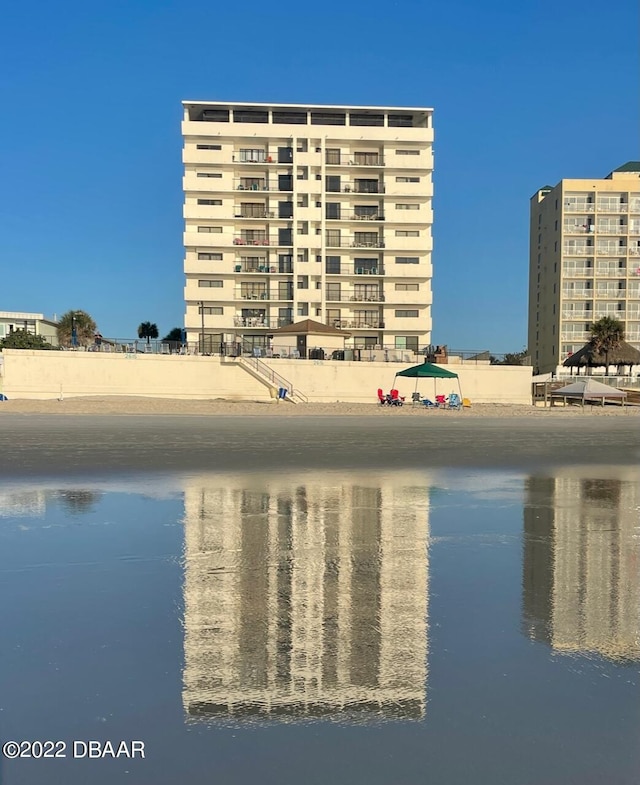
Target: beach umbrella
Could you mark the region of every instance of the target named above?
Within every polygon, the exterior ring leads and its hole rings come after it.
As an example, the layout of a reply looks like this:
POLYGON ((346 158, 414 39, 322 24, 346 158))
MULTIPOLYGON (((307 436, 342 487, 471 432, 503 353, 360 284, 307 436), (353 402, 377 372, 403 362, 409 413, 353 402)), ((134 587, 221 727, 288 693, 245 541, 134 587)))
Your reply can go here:
POLYGON ((423 363, 405 369, 396 373, 396 377, 416 378, 416 384, 415 388, 417 392, 418 381, 423 378, 434 378, 434 396, 435 398, 436 380, 440 378, 454 378, 457 380, 460 398, 462 400, 462 395, 458 375, 455 373, 425 360, 423 363))

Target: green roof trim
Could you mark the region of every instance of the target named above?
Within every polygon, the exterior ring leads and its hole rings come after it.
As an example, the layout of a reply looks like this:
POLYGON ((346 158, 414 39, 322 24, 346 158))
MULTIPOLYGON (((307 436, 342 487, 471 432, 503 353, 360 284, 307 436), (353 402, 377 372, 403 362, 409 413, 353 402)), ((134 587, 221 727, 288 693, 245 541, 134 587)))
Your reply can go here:
POLYGON ((614 172, 627 172, 640 173, 640 161, 630 161, 615 169, 614 172))

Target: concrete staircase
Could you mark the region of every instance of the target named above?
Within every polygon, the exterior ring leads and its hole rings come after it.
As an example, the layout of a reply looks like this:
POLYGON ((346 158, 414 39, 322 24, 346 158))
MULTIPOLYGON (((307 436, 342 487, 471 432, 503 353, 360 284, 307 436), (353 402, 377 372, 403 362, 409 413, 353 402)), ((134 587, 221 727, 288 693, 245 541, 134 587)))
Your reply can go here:
POLYGON ((308 398, 299 389, 295 389, 292 383, 281 376, 276 372, 266 363, 255 357, 236 357, 236 363, 256 379, 268 387, 273 397, 276 397, 280 388, 285 388, 288 394, 284 400, 294 404, 303 403, 308 403, 308 398))

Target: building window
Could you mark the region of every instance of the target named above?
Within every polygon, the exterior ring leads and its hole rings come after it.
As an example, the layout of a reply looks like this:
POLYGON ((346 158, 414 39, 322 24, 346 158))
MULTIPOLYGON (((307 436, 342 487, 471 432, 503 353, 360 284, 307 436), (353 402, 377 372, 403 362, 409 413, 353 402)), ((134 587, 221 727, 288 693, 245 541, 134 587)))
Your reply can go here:
POLYGON ((267 156, 266 151, 262 148, 247 148, 239 150, 239 162, 264 163, 267 162, 267 156))
POLYGON ((396 155, 419 155, 421 150, 406 149, 398 149, 395 151, 396 155))
POLYGON ((223 280, 198 280, 198 286, 204 288, 223 288, 223 280))
POLYGON ((225 122, 229 122, 229 110, 219 109, 205 109, 202 113, 201 119, 204 121, 225 122))
POLYGON ((297 307, 297 316, 308 316, 309 314, 309 307, 308 303, 299 303, 297 307))
POLYGON ((343 113, 337 113, 313 111, 311 113, 311 124, 316 125, 338 125, 342 126, 346 125, 346 115, 343 113))
POLYGON ((395 236, 400 237, 418 237, 420 234, 419 230, 395 230, 395 236))
POLYGON ((404 349, 416 352, 418 351, 418 336, 396 336, 395 341, 395 349, 404 349))
POLYGON ((388 127, 414 127, 414 119, 413 115, 395 114, 388 114, 388 127))
POLYGON ((420 177, 398 176, 394 179, 398 183, 419 183, 420 181, 420 177))
POLYGON ((400 203, 395 205, 396 210, 419 210, 420 206, 419 204, 400 203))
POLYGON ((256 111, 252 110, 234 110, 233 114, 234 122, 239 123, 269 123, 269 115, 268 111, 260 110, 256 111))
POLYGON ((418 310, 395 310, 395 316, 398 318, 417 318, 419 314, 418 310))
POLYGON ((209 315, 223 315, 223 308, 218 306, 199 306, 198 311, 200 314, 209 315))
POLYGON ((198 226, 196 230, 200 233, 222 233, 222 226, 198 226))
POLYGON ((222 173, 208 172, 197 172, 197 177, 200 178, 220 178, 222 177, 222 173))
POLYGON ((419 257, 395 257, 395 264, 419 264, 419 257))
POLYGON ((395 283, 395 291, 419 291, 419 284, 415 283, 395 283))
POLYGON ((300 289, 308 289, 309 287, 309 276, 303 275, 305 276, 298 276, 297 283, 297 288, 300 289))
POLYGON ((352 126, 365 126, 384 127, 384 114, 364 114, 350 113, 349 120, 349 124, 352 126))
POLYGON ((198 199, 197 202, 198 205, 222 206, 222 199, 198 199))
POLYGON ((198 260, 222 260, 222 253, 214 253, 206 252, 200 253, 200 251, 197 255, 198 260))
POLYGON ((308 121, 307 112, 301 111, 274 111, 272 118, 274 124, 307 124, 308 121))
POLYGON ((195 149, 202 150, 221 150, 222 146, 219 144, 197 144, 195 149))

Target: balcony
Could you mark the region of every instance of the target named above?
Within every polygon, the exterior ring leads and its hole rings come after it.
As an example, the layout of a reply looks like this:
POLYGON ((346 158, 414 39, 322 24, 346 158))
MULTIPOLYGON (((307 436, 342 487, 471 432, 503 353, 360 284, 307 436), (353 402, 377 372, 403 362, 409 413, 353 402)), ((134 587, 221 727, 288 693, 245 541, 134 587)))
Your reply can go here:
MULTIPOLYGON (((251 260, 251 261, 236 259, 234 263, 234 272, 239 273, 247 273, 266 274, 277 273, 279 268, 278 264, 269 264, 268 260, 257 261, 251 260)), ((291 264, 287 266, 291 268, 291 264)))
POLYGON ((234 294, 236 300, 261 301, 293 301, 293 292, 292 288, 282 291, 271 291, 264 289, 247 290, 242 288, 236 288, 234 294))
POLYGON ((618 310, 615 308, 611 309, 599 307, 594 308, 594 319, 598 320, 599 319, 605 317, 609 317, 619 319, 626 319, 626 314, 625 310, 618 310))
POLYGON ((591 320, 593 316, 593 312, 589 309, 590 310, 562 310, 562 319, 572 320, 572 319, 584 321, 585 320, 591 320))
POLYGON ((352 211, 342 210, 338 214, 332 215, 326 214, 326 220, 347 221, 385 221, 385 215, 379 212, 363 214, 352 211))
POLYGON ((326 243, 327 248, 367 248, 371 249, 378 248, 384 248, 385 244, 382 238, 366 240, 358 240, 353 238, 347 239, 343 239, 327 238, 326 243))
POLYGON ((326 274, 329 275, 384 275, 385 271, 382 265, 368 266, 345 264, 340 265, 326 265, 326 274))
POLYGON ((609 246, 596 246, 595 252, 597 256, 613 256, 617 257, 622 256, 626 256, 627 252, 627 246, 615 246, 611 245, 609 246))
POLYGON ((597 204, 597 212, 602 213, 606 212, 609 213, 627 213, 629 207, 628 203, 612 202, 601 202, 597 204))
POLYGON ((353 153, 349 155, 334 154, 327 150, 325 162, 327 166, 341 166, 364 167, 381 167, 386 166, 382 155, 374 153, 353 153))
POLYGON ((257 316, 253 317, 245 317, 238 315, 233 318, 234 327, 248 327, 262 329, 275 329, 289 325, 293 323, 292 318, 285 318, 269 319, 271 318, 257 316))
POLYGON ((385 300, 384 295, 380 292, 375 293, 361 294, 352 291, 348 292, 335 293, 327 292, 326 297, 327 302, 384 302, 385 300))
POLYGON ((596 298, 600 299, 604 298, 611 299, 624 299, 626 296, 626 288, 622 288, 607 286, 602 287, 596 287, 595 294, 596 298))
POLYGON ((326 322, 327 325, 341 329, 383 329, 386 324, 382 321, 368 321, 348 319, 331 319, 326 322))
POLYGON ((586 342, 589 338, 591 334, 587 331, 581 331, 577 332, 569 331, 561 331, 561 340, 567 341, 582 342, 586 342))
POLYGON ((293 245, 293 241, 291 237, 287 238, 283 238, 264 236, 265 237, 254 238, 239 236, 234 236, 233 243, 236 246, 258 246, 262 247, 266 246, 277 247, 289 247, 293 245))
POLYGON ((565 245, 563 250, 563 254, 569 256, 593 256, 595 249, 593 245, 588 245, 565 245))
POLYGON ((614 225, 600 224, 596 226, 596 230, 599 234, 608 235, 626 235, 629 228, 625 225, 614 225))
POLYGON ((594 294, 593 289, 563 289, 562 295, 566 299, 589 299, 593 298, 594 294))
POLYGON ((585 222, 586 223, 581 224, 573 223, 565 223, 563 227, 563 232, 566 234, 591 234, 594 232, 595 228, 593 224, 589 224, 585 222))
POLYGON ((595 204, 591 202, 572 200, 565 200, 564 207, 565 212, 575 213, 573 212, 594 213, 595 211, 595 204))
POLYGON ((383 184, 370 182, 366 183, 360 183, 356 181, 350 181, 348 182, 341 182, 339 185, 335 184, 327 184, 326 191, 328 193, 340 193, 371 194, 381 194, 385 193, 385 188, 383 184))
POLYGON ((593 267, 571 267, 563 266, 563 275, 566 277, 592 277, 594 273, 593 267))
POLYGON ((626 277, 627 272, 626 268, 619 268, 597 267, 595 272, 596 276, 600 277, 617 278, 622 278, 626 277))

